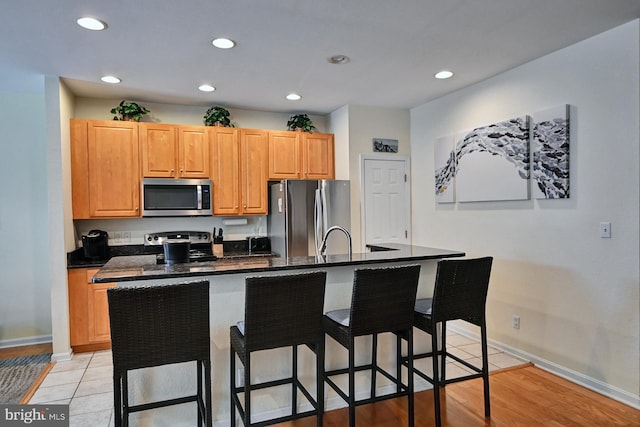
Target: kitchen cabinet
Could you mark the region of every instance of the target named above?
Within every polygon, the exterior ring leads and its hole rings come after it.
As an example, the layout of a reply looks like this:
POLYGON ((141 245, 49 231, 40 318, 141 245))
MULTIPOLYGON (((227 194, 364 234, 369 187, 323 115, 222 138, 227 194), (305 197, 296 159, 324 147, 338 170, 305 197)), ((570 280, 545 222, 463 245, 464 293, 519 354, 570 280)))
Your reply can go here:
POLYGON ((85 269, 81 268, 68 270, 68 288, 70 335, 70 343, 75 352, 94 351, 110 348, 110 332, 107 295, 107 289, 117 285, 113 283, 106 283, 94 284, 90 281, 98 270, 97 268, 85 269))
POLYGON ((302 143, 303 168, 302 169, 304 174, 303 179, 335 179, 334 138, 333 134, 317 133, 304 133, 301 143, 302 143))
POLYGON ((269 136, 269 179, 335 179, 334 162, 334 138, 332 134, 283 131, 270 131, 269 136))
POLYGON ((209 132, 212 143, 213 185, 213 209, 214 215, 241 215, 266 214, 268 210, 267 182, 268 178, 268 132, 263 130, 224 128, 211 128, 209 132))
POLYGON ((73 213, 74 219, 80 219, 102 217, 138 217, 140 213, 140 184, 138 126, 136 122, 103 121, 71 119, 71 158, 73 213))
POLYGON ((209 144, 204 126, 180 126, 150 123, 139 123, 142 166, 142 177, 186 178, 209 178, 209 144))

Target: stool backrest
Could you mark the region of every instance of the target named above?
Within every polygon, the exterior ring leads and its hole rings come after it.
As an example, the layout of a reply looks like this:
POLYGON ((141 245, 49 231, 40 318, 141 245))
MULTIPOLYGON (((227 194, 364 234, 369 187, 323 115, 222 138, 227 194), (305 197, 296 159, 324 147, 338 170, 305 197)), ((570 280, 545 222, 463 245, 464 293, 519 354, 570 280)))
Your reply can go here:
POLYGON ((349 325, 353 336, 367 335, 381 332, 406 330, 411 328, 413 324, 413 316, 420 271, 420 265, 409 265, 379 268, 361 269, 355 269, 349 325))
POLYGON ((324 337, 322 322, 326 280, 326 271, 285 275, 247 277, 245 289, 245 316, 244 331, 246 351, 254 351, 308 343, 316 343, 319 339, 324 337))
POLYGON ((181 284, 133 287, 115 287, 107 289, 110 321, 113 364, 116 371, 127 370, 195 360, 210 360, 209 288, 208 280, 181 284))
POLYGON ((432 322, 438 322, 461 319, 481 327, 485 320, 485 309, 493 257, 483 257, 485 258, 444 260, 438 262, 432 305, 432 322))

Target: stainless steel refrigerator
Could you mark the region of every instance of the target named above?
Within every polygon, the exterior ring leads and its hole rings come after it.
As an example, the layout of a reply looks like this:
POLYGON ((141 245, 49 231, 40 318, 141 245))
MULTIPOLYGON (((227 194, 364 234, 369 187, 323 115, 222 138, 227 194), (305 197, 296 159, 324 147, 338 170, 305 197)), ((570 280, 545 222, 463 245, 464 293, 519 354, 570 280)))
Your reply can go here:
MULTIPOLYGON (((301 256, 316 256, 326 230, 333 226, 341 226, 350 232, 351 225, 350 216, 350 182, 345 180, 286 180, 271 185, 269 190, 270 202, 270 208, 267 223, 271 244, 272 251, 284 257, 301 256)), ((326 254, 347 254, 349 249, 347 236, 340 232, 332 232, 328 237, 326 254)))

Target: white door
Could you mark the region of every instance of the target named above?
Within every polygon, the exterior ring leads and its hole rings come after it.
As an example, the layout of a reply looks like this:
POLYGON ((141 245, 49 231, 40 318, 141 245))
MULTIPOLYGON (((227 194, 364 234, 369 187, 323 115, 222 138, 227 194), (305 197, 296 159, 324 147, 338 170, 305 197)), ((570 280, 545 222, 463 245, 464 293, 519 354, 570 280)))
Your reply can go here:
POLYGON ((362 207, 361 217, 362 231, 365 244, 396 243, 410 244, 410 233, 409 158, 404 156, 382 155, 364 155, 361 157, 362 207))

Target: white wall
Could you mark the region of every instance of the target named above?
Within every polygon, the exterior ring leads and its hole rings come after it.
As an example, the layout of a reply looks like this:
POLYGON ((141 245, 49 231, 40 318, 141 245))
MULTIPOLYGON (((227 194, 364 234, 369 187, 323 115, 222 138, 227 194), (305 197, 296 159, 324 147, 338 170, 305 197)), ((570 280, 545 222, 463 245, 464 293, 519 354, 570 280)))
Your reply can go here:
MULTIPOLYGON (((203 117, 209 106, 200 106, 154 103, 148 102, 138 102, 151 112, 144 116, 143 121, 174 124, 192 125, 203 126, 203 117)), ((244 128, 279 130, 286 130, 286 123, 292 114, 284 113, 276 113, 229 108, 231 122, 237 127, 244 128)), ((114 115, 109 111, 120 103, 121 99, 104 99, 76 97, 75 118, 80 118, 102 120, 112 120, 114 115)), ((325 132, 327 128, 325 116, 309 115, 318 132, 325 132)))
POLYGON ((73 238, 70 173, 70 127, 69 120, 73 113, 73 97, 57 76, 45 76, 45 83, 47 192, 48 208, 47 217, 49 234, 42 240, 48 242, 49 254, 49 280, 51 300, 51 321, 53 344, 53 360, 69 359, 71 352, 70 347, 66 253, 75 247, 73 238))
POLYGON ((353 240, 353 252, 361 252, 365 250, 361 233, 360 195, 361 191, 360 174, 360 155, 373 153, 372 139, 376 138, 395 139, 399 141, 398 154, 403 155, 410 155, 410 117, 409 110, 355 105, 349 105, 347 109, 349 138, 348 140, 350 180, 351 180, 351 232, 353 240))
POLYGON ((639 50, 639 24, 637 20, 411 110, 412 161, 425 167, 413 168, 413 236, 415 244, 463 250, 470 256, 491 255, 495 257, 488 302, 488 331, 491 338, 584 377, 637 405, 640 392, 639 291, 640 280, 639 253, 639 114, 639 50), (437 137, 563 104, 571 104, 570 200, 533 200, 517 202, 491 202, 439 205, 434 202, 433 144, 437 137), (599 238, 599 221, 612 221, 612 239, 599 238), (521 315, 521 330, 512 329, 512 315, 521 315))
POLYGON ((0 94, 0 124, 3 154, 0 158, 0 269, 0 346, 7 346, 50 341, 51 325, 48 238, 49 234, 47 214, 47 170, 46 157, 44 80, 42 77, 30 92, 4 92, 0 94))

